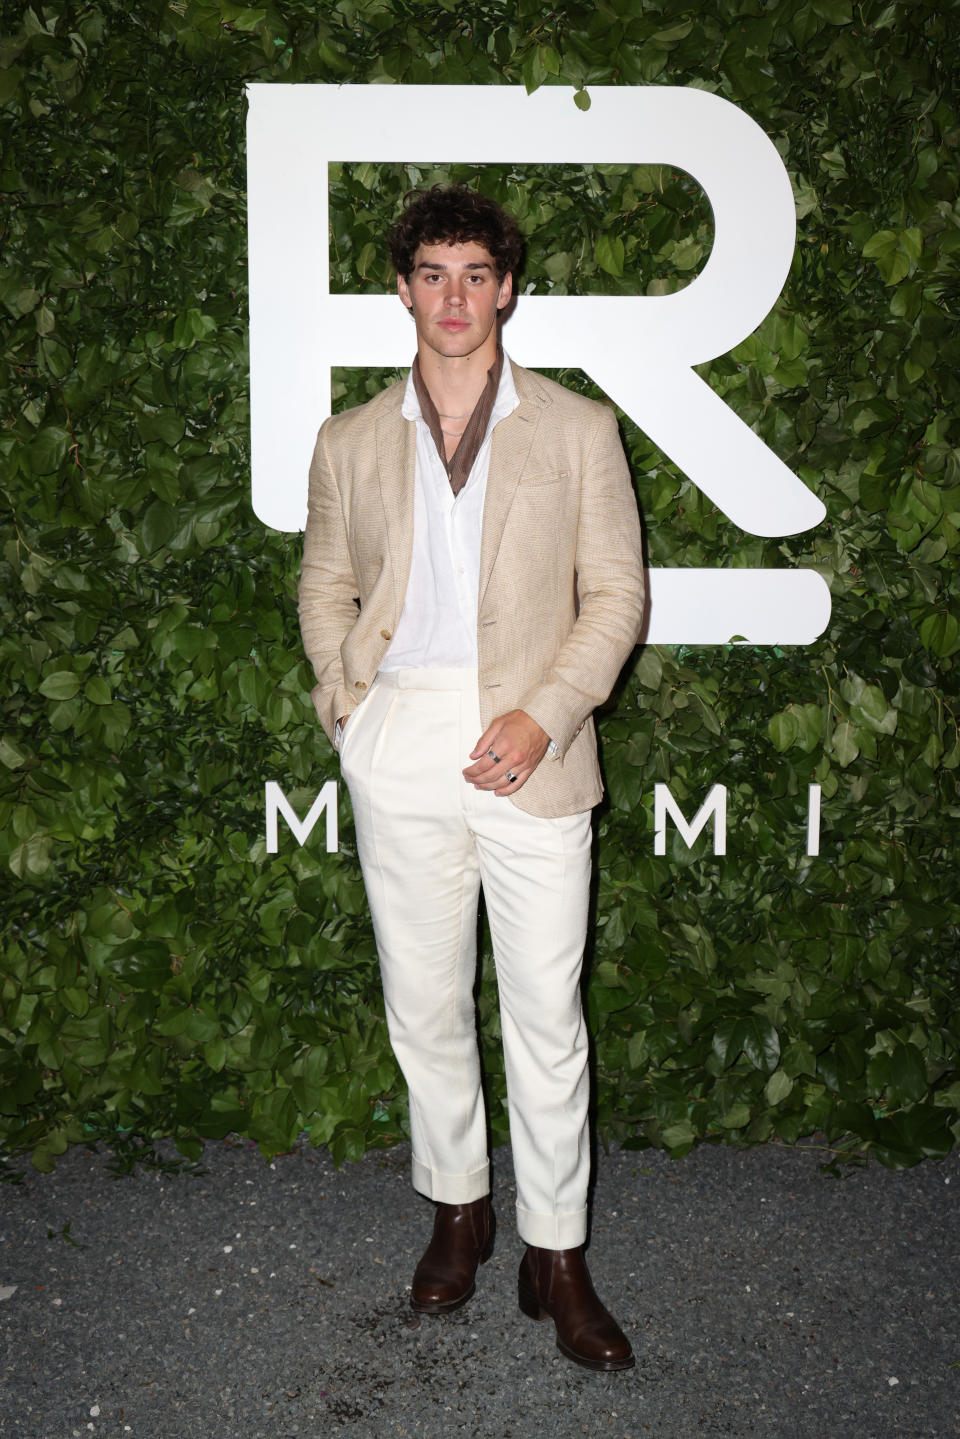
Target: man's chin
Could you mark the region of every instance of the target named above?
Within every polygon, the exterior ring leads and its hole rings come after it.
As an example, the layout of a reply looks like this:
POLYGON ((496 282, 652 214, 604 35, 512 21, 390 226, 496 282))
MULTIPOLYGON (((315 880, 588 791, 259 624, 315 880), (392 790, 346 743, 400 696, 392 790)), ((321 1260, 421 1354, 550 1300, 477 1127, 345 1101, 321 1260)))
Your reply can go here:
POLYGON ((479 338, 472 328, 454 333, 441 330, 435 331, 426 337, 422 337, 432 351, 445 358, 467 358, 483 348, 490 338, 489 333, 479 338))

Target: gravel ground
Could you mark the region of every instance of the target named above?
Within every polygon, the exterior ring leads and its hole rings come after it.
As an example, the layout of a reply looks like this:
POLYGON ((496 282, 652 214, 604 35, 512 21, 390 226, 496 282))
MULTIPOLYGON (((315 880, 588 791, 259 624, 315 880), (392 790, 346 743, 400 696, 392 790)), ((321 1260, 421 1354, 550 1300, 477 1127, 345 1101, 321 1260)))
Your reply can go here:
POLYGON ((553 1325, 525 1319, 516 1305, 516 1270, 522 1251, 513 1220, 514 1183, 509 1148, 495 1153, 496 1247, 469 1305, 447 1318, 416 1317, 407 1304, 412 1269, 429 1235, 433 1208, 410 1189, 408 1145, 335 1169, 326 1154, 303 1147, 266 1165, 255 1148, 227 1141, 207 1144, 198 1177, 141 1172, 114 1180, 105 1154, 74 1148, 49 1176, 30 1171, 23 1185, 0 1185, 0 1324, 5 1340, 0 1379, 0 1434, 29 1439, 267 1439, 336 1434, 453 1439, 587 1436, 670 1439, 728 1435, 824 1439, 960 1435, 960 1238, 957 1224, 960 1154, 898 1174, 874 1165, 837 1179, 822 1172, 819 1152, 770 1146, 742 1153, 703 1146, 678 1163, 656 1152, 615 1151, 597 1158, 590 1259, 595 1284, 635 1345, 637 1366, 624 1374, 595 1375, 570 1363, 555 1349, 553 1325))

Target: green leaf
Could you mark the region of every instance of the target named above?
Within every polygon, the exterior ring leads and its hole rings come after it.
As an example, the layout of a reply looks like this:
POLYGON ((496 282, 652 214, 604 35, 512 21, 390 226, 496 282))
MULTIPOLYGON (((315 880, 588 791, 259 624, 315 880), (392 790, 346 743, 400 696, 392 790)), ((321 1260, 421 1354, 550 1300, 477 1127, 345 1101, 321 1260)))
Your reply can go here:
POLYGON ((227 1050, 226 1043, 222 1035, 217 1034, 203 1045, 203 1054, 205 1063, 215 1072, 220 1072, 223 1068, 226 1061, 227 1050))
POLYGON ((799 724, 796 716, 789 711, 785 710, 771 719, 768 727, 771 740, 777 750, 782 753, 789 749, 797 739, 799 732, 799 724))
POLYGON ((44 678, 39 686, 39 692, 46 697, 55 700, 69 700, 77 694, 80 688, 80 680, 79 676, 69 671, 55 671, 44 678))
POLYGON ((863 246, 862 251, 865 258, 880 258, 890 256, 896 251, 898 242, 897 234, 893 230, 886 229, 877 232, 869 238, 863 246))
POLYGON ((661 1131, 661 1138, 664 1146, 674 1158, 680 1158, 692 1148, 696 1141, 697 1135, 689 1119, 664 1126, 661 1131))
POLYGON ((937 1109, 931 1105, 916 1105, 908 1112, 895 1114, 877 1120, 875 1128, 876 1137, 871 1146, 871 1152, 885 1166, 895 1169, 909 1167, 924 1158, 937 1159, 945 1157, 951 1150, 954 1142, 949 1120, 949 1111, 937 1109))
POLYGON ((186 424, 185 417, 170 406, 153 411, 141 412, 137 417, 137 424, 141 438, 145 444, 160 440, 173 447, 183 438, 186 424))
POLYGON ((784 1073, 792 1079, 796 1079, 802 1074, 814 1077, 817 1072, 816 1057, 812 1048, 808 1042, 804 1040, 794 1039, 784 1049, 782 1055, 782 1066, 784 1073))
POLYGON ((220 1033, 218 1021, 211 1015, 189 1007, 182 1007, 175 1010, 155 1025, 156 1032, 170 1037, 183 1036, 196 1044, 203 1045, 217 1038, 220 1033))
POLYGON ((174 325, 173 344, 186 349, 213 332, 217 329, 216 321, 212 316, 203 314, 199 309, 191 308, 179 315, 174 325))
POLYGON ((776 1029, 769 1019, 758 1014, 738 1022, 743 1051, 748 1060, 756 1068, 770 1071, 776 1068, 780 1058, 780 1040, 776 1029))
POLYGON ((5 736, 0 736, 0 762, 7 768, 13 770, 21 767, 26 761, 28 757, 27 753, 14 741, 5 736))
POLYGON ((693 18, 676 22, 662 30, 658 30, 652 37, 652 44, 663 47, 671 47, 678 41, 689 35, 693 29, 695 23, 693 18))
POLYGON ((865 726, 876 733, 891 734, 895 731, 898 721, 898 711, 888 703, 883 691, 879 686, 867 685, 862 688, 852 709, 852 714, 861 727, 865 726))
POLYGON ((597 239, 594 251, 594 255, 598 265, 609 274, 618 277, 622 276, 625 256, 625 249, 623 240, 618 236, 612 236, 608 234, 601 234, 597 239))
POLYGON ((169 542, 180 527, 181 517, 173 507, 160 500, 156 500, 145 512, 141 526, 141 535, 145 550, 148 554, 153 553, 169 542))
POLYGON ((848 721, 844 721, 835 727, 832 738, 832 750, 839 763, 845 768, 855 760, 860 751, 857 734, 853 725, 848 721))
POLYGON ((609 961, 603 961, 596 966, 596 976, 602 986, 609 988, 616 988, 625 989, 629 988, 626 978, 621 969, 616 963, 609 961))
POLYGON ((903 1100, 916 1101, 926 1098, 928 1085, 925 1066, 921 1055, 914 1045, 908 1043, 897 1045, 890 1056, 889 1071, 891 1082, 903 1100))
POLYGON ((104 677, 97 675, 90 678, 84 686, 84 696, 92 703, 99 706, 110 704, 112 698, 112 691, 109 683, 104 677))
POLYGON ((87 990, 75 987, 69 987, 60 990, 60 998, 67 1009, 73 1014, 79 1017, 83 1017, 88 1013, 90 1006, 90 997, 87 990))
POLYGON ((230 22, 233 29, 248 32, 255 31, 261 27, 266 19, 268 12, 265 8, 243 8, 230 22))
POLYGON ((30 471, 37 476, 44 476, 56 472, 68 453, 72 443, 72 438, 68 430, 52 423, 43 427, 30 443, 28 452, 30 471))
POLYGON ((939 612, 928 616, 921 621, 919 627, 919 637, 925 648, 932 653, 941 656, 949 655, 957 648, 960 637, 960 624, 951 613, 939 612))
POLYGON ((831 24, 840 25, 850 24, 852 20, 852 5, 851 0, 810 0, 811 6, 815 14, 826 20, 831 24))
POLYGON ((735 1019, 727 1019, 718 1024, 714 1032, 712 1043, 713 1051, 723 1069, 729 1068, 735 1061, 742 1049, 742 1041, 739 1036, 739 1021, 735 1019))
POLYGON ((768 1103, 774 1106, 778 1105, 790 1095, 794 1086, 794 1080, 782 1069, 776 1069, 771 1075, 764 1088, 764 1093, 768 1103))
POLYGON ((719 1124, 726 1129, 744 1128, 750 1121, 751 1115, 750 1106, 744 1102, 737 1102, 724 1114, 718 1120, 719 1124))
POLYGON ((539 47, 534 47, 527 55, 523 63, 522 72, 523 82, 528 94, 533 92, 543 84, 547 74, 543 62, 539 47))

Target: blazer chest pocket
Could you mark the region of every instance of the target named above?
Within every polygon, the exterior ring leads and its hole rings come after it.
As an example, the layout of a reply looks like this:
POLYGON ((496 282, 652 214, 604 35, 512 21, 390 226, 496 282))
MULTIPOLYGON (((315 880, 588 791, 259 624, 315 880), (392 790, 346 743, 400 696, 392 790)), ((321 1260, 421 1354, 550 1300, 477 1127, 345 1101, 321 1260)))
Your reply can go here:
POLYGON ((519 486, 520 491, 531 488, 539 489, 559 484, 569 480, 570 474, 569 470, 553 470, 522 475, 519 486))

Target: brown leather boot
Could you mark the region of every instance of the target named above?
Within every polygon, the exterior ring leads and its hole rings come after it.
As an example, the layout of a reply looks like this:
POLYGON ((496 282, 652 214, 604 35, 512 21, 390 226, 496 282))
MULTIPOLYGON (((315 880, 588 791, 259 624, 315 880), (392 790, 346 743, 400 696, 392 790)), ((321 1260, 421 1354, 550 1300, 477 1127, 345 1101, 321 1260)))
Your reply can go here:
POLYGON ((438 1203, 432 1239, 415 1270, 410 1301, 412 1308, 419 1312, 438 1314, 451 1312, 466 1303, 474 1293, 476 1268, 488 1260, 493 1250, 495 1221, 489 1194, 468 1204, 438 1203))
POLYGON ((629 1342, 594 1290, 581 1247, 563 1250, 550 1250, 528 1246, 520 1267, 518 1283, 518 1297, 521 1310, 531 1318, 540 1319, 548 1316, 555 1321, 558 1348, 567 1357, 592 1370, 612 1371, 630 1368, 636 1363, 629 1342))

